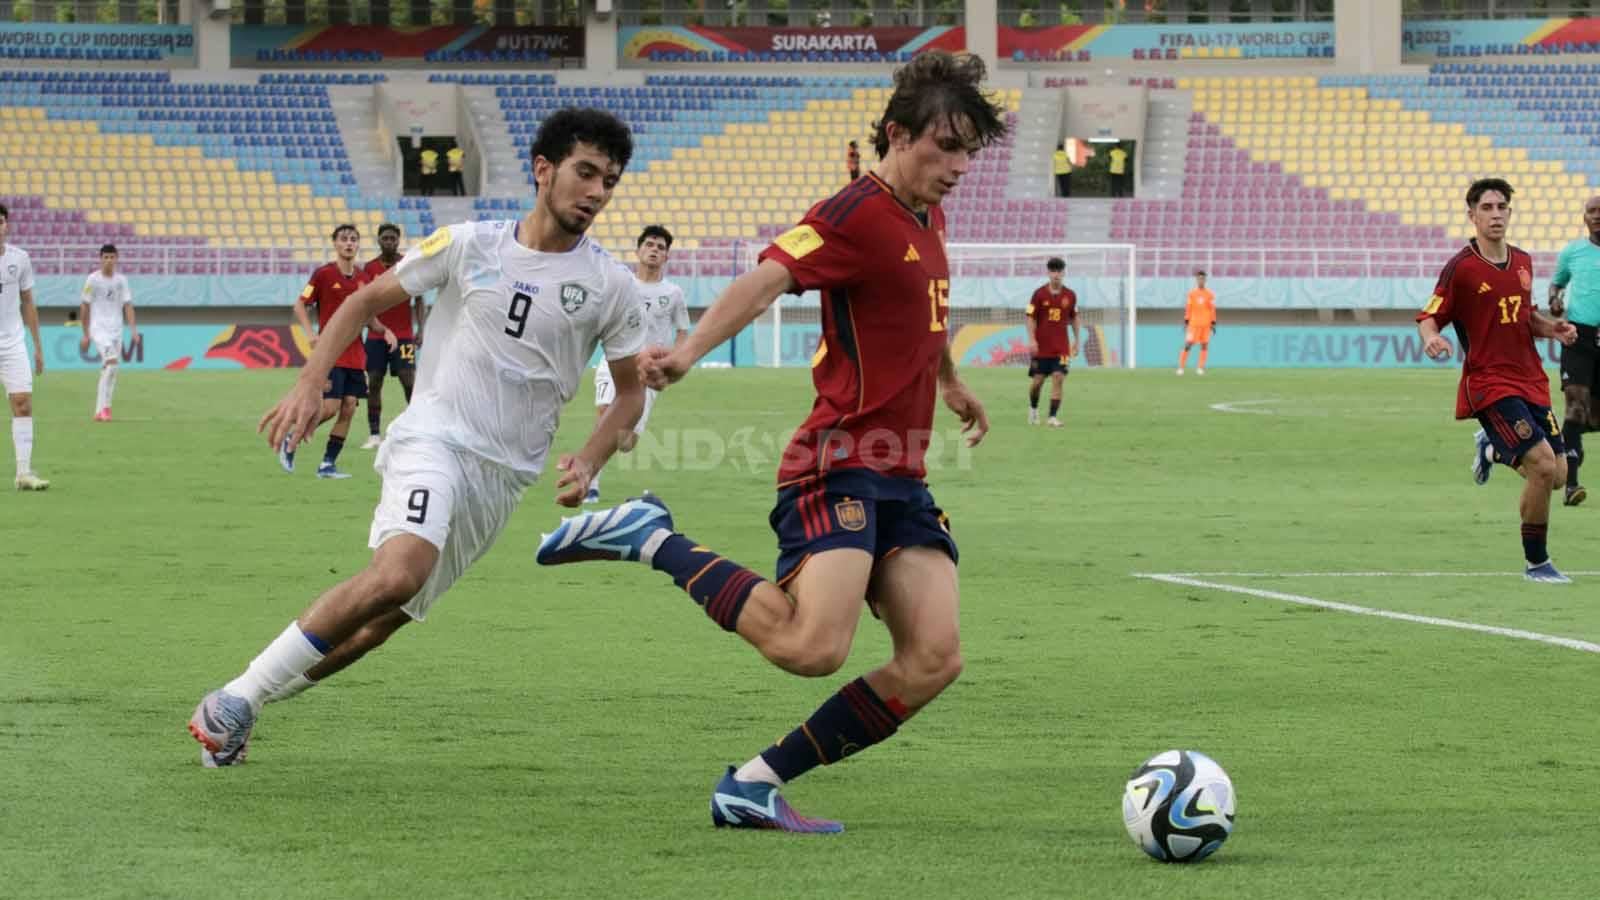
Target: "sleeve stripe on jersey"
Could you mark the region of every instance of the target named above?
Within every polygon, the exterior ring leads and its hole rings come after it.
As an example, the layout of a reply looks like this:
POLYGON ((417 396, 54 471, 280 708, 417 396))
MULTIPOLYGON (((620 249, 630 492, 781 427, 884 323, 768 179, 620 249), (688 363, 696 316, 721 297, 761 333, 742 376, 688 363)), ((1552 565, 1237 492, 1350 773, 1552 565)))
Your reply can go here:
POLYGON ((860 194, 852 199, 848 206, 836 213, 831 220, 830 224, 836 228, 842 226, 845 221, 873 191, 868 191, 860 194))
POLYGON ((835 227, 841 224, 844 218, 866 196, 877 189, 873 181, 865 179, 853 183, 820 206, 814 217, 835 227))

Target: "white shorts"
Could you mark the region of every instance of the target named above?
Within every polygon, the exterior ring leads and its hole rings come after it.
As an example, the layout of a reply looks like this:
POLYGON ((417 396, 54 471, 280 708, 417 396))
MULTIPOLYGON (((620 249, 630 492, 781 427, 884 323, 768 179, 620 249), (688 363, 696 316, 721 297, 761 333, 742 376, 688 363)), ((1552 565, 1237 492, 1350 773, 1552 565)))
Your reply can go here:
POLYGON ((33 373, 32 362, 25 344, 14 350, 0 349, 0 386, 3 386, 6 394, 32 393, 33 373))
POLYGON ((120 363, 121 353, 122 336, 119 334, 114 336, 108 335, 91 335, 91 342, 96 349, 101 359, 103 365, 120 363))
POLYGON ((518 505, 528 483, 505 467, 435 441, 407 436, 389 438, 380 446, 374 468, 381 474, 383 487, 370 531, 369 546, 375 550, 395 534, 408 533, 423 538, 440 550, 439 559, 420 591, 402 608, 413 619, 423 621, 431 605, 494 543, 518 505))
MULTIPOLYGON (((595 403, 596 407, 613 405, 615 399, 615 386, 611 379, 609 368, 603 360, 595 369, 595 403)), ((645 388, 644 408, 633 430, 635 434, 642 435, 659 392, 653 389, 645 388)))

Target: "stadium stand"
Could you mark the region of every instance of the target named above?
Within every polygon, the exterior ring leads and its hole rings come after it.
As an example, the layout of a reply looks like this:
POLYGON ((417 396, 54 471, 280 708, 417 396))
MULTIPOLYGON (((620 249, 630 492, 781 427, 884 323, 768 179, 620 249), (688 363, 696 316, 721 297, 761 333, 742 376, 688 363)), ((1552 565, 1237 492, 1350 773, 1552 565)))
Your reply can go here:
MULTIPOLYGON (((37 246, 105 235, 146 244, 231 248, 316 246, 324 242, 331 223, 349 221, 370 232, 387 219, 419 231, 432 225, 425 201, 363 199, 358 192, 323 83, 266 81, 259 83, 173 82, 167 72, 25 70, 0 73, 0 144, 14 164, 0 172, 0 194, 37 214, 16 217, 16 241, 37 246)), ((303 265, 313 254, 285 255, 285 262, 303 265)))

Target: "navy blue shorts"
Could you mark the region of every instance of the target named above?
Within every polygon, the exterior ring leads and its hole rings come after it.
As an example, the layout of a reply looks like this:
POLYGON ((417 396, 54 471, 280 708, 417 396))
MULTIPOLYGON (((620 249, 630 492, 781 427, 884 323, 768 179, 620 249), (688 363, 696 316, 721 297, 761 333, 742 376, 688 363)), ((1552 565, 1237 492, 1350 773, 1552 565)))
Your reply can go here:
POLYGON ((1531 403, 1519 397, 1505 397, 1479 411, 1477 417, 1497 453, 1498 460, 1513 468, 1519 465, 1524 455, 1541 442, 1548 442, 1558 457, 1566 452, 1558 423, 1550 407, 1531 403))
POLYGON ((954 561, 958 561, 958 550, 949 529, 949 519, 934 502, 924 482, 918 479, 889 477, 869 470, 851 468, 780 489, 768 521, 780 540, 775 580, 784 587, 811 555, 838 548, 864 549, 878 562, 905 548, 931 545, 940 548, 954 561))
POLYGON ((381 375, 385 373, 398 376, 402 370, 415 370, 416 344, 414 339, 399 339, 395 351, 391 353, 385 340, 369 338, 365 340, 366 370, 374 375, 381 375))
POLYGON ((331 370, 323 395, 324 399, 341 399, 347 397, 364 398, 368 396, 366 373, 361 369, 342 367, 337 367, 331 370))
POLYGON ((1051 375, 1058 372, 1068 374, 1070 367, 1070 357, 1064 356, 1037 356, 1032 358, 1028 371, 1029 377, 1051 375))

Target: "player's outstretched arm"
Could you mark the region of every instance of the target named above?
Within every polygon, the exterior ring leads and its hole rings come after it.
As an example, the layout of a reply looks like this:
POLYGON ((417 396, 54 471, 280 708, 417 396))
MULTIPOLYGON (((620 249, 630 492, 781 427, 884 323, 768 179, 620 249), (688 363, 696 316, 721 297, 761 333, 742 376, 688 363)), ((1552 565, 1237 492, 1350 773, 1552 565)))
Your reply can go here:
POLYGON ((631 356, 609 362, 616 397, 600 417, 585 444, 576 454, 563 454, 556 466, 563 473, 558 481, 556 503, 569 507, 579 507, 593 478, 617 451, 644 411, 644 387, 639 374, 637 357, 631 356))
POLYGON ((1577 339, 1576 327, 1570 322, 1562 319, 1553 319, 1541 313, 1537 310, 1531 310, 1530 327, 1535 337, 1551 337, 1570 347, 1577 339))
POLYGON ((130 300, 123 305, 125 321, 130 331, 130 339, 136 344, 142 342, 142 338, 138 330, 136 322, 136 316, 133 303, 130 300))
POLYGON ((947 343, 942 352, 939 374, 940 388, 946 404, 962 420, 962 431, 966 436, 968 447, 974 447, 983 439, 989 428, 986 414, 981 403, 959 377, 947 343))
MULTIPOLYGON (((395 305, 409 300, 409 295, 392 272, 388 272, 352 293, 328 322, 294 386, 258 423, 258 434, 266 432, 269 446, 278 448, 284 439, 292 435, 296 447, 308 439, 319 418, 323 388, 337 358, 350 343, 355 340, 366 322, 395 305)), ((298 314, 304 315, 303 305, 296 303, 298 314)))
POLYGON ((705 313, 685 340, 671 349, 652 347, 640 355, 640 370, 648 386, 659 390, 679 380, 707 353, 735 335, 761 315, 771 303, 794 286, 794 278, 783 264, 768 259, 735 280, 705 313))

